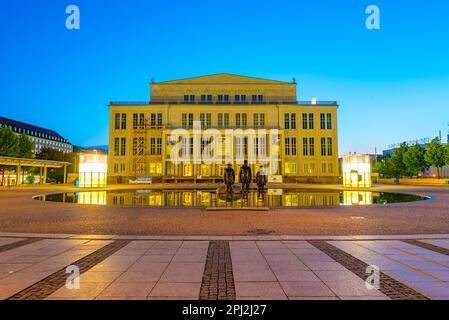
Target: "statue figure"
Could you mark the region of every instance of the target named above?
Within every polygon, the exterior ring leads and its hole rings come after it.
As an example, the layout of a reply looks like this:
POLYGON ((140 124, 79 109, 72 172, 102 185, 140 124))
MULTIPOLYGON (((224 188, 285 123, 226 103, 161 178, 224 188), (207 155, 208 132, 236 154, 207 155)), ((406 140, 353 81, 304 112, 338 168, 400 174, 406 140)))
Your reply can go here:
POLYGON ((244 199, 248 199, 249 190, 251 181, 252 181, 252 175, 251 168, 248 164, 248 160, 244 160, 244 163, 240 170, 239 177, 239 181, 241 182, 242 186, 242 196, 244 199))
POLYGON ((258 200, 261 196, 263 200, 265 197, 265 189, 267 182, 267 176, 262 166, 261 165, 256 175, 255 181, 257 185, 258 195, 258 200))
POLYGON ((231 164, 228 164, 227 168, 224 171, 224 182, 226 186, 226 196, 227 200, 229 198, 233 199, 233 192, 234 194, 233 188, 235 181, 235 174, 234 169, 233 169, 231 164))

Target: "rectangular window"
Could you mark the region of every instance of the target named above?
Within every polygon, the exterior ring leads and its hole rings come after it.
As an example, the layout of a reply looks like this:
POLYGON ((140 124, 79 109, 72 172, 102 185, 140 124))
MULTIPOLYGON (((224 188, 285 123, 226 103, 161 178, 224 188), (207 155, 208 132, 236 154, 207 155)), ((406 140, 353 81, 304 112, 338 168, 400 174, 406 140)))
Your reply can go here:
POLYGON ((314 115, 313 113, 309 113, 309 129, 312 129, 310 130, 314 129, 314 115))
POLYGON ((303 124, 302 126, 304 130, 308 129, 307 115, 308 114, 304 113, 302 115, 303 124))
POLYGON ((119 156, 120 140, 119 138, 114 138, 114 156, 119 156))
POLYGON ((154 137, 150 138, 150 155, 154 155, 156 154, 155 147, 156 149, 156 144, 155 139, 157 138, 152 138, 154 137))
POLYGON ((121 138, 121 149, 120 154, 121 156, 125 156, 126 154, 126 138, 121 138))
POLYGON ((314 138, 309 138, 309 154, 310 156, 314 156, 315 154, 314 150, 315 152, 314 138))
POLYGON ((329 113, 326 115, 327 129, 330 130, 332 129, 332 115, 333 114, 329 113))
POLYGON ((286 129, 290 129, 290 116, 287 112, 285 115, 284 113, 284 128, 286 129))
POLYGON ((290 155, 290 139, 291 138, 287 137, 285 139, 285 155, 288 156, 290 155))
POLYGON ((139 122, 138 118, 138 114, 136 113, 135 113, 133 115, 133 129, 136 129, 138 126, 138 122, 139 122))
POLYGON ((332 174, 333 172, 333 165, 334 164, 330 163, 328 165, 328 173, 332 174))
POLYGON ((220 113, 219 112, 217 122, 218 128, 222 128, 223 126, 223 115, 224 114, 220 113))
POLYGON ((257 95, 252 95, 252 102, 257 102, 257 95))
POLYGON ((224 100, 225 102, 229 102, 229 95, 224 95, 224 100))
POLYGON ((297 141, 296 137, 292 137, 291 140, 291 154, 292 156, 296 156, 297 154, 297 141))
POLYGON ((229 113, 225 113, 224 116, 224 126, 225 128, 229 128, 229 120, 230 116, 229 118, 229 113))
POLYGON ((163 117, 162 113, 158 113, 157 116, 157 123, 158 127, 162 127, 163 123, 163 117))
POLYGON ((246 95, 241 95, 241 102, 246 102, 246 95))
POLYGON ((156 125, 156 115, 155 113, 151 113, 150 118, 150 125, 153 129, 156 125))
POLYGON ((184 95, 184 102, 188 102, 189 100, 189 95, 184 95))
POLYGON ((308 138, 303 138, 303 156, 307 156, 309 155, 308 151, 309 152, 308 142, 308 138))
POLYGON ((183 167, 183 176, 188 177, 194 176, 193 175, 193 168, 191 164, 185 164, 183 167))
POLYGON ((143 155, 144 153, 144 147, 145 149, 144 142, 144 138, 140 137, 138 138, 133 138, 133 155, 143 155))
POLYGON ((238 113, 236 115, 236 127, 239 128, 241 127, 241 115, 242 114, 238 113))
POLYGON ((193 113, 189 113, 189 125, 188 123, 189 127, 189 128, 193 128, 193 113))
POLYGON ((258 95, 258 102, 263 102, 264 98, 263 95, 258 95))
POLYGON ((149 168, 150 175, 151 174, 161 174, 162 172, 162 163, 150 163, 149 168))
POLYGON ((323 163, 322 166, 322 170, 321 170, 323 174, 327 173, 327 167, 326 163, 323 163))
POLYGON ((218 95, 218 102, 223 102, 223 95, 218 95))
POLYGON ((204 128, 205 128, 206 124, 206 118, 204 113, 200 113, 200 117, 201 127, 204 128))
POLYGON ((185 130, 187 127, 187 115, 188 114, 184 113, 182 115, 182 126, 185 130))
POLYGON ((210 102, 212 101, 212 95, 207 95, 207 101, 210 102))
POLYGON ((242 113, 242 127, 245 128, 247 127, 247 115, 246 113, 242 113))
POLYGON ((206 95, 201 95, 200 99, 202 103, 203 102, 206 102, 206 95))
POLYGON ((127 120, 126 113, 122 113, 121 125, 121 129, 124 130, 126 130, 126 122, 127 120))
POLYGON ((320 129, 322 130, 326 129, 326 126, 325 115, 326 114, 322 113, 320 115, 320 129))
POLYGON ((115 113, 115 130, 119 130, 120 128, 120 115, 119 113, 115 113))
POLYGON ((297 172, 297 167, 296 163, 286 163, 285 166, 285 174, 296 174, 297 172))
POLYGON ((296 113, 292 113, 290 116, 291 120, 291 129, 296 129, 296 113))
POLYGON ((258 128, 259 126, 259 115, 258 113, 254 113, 253 116, 253 126, 254 128, 258 128))
POLYGON ((333 151, 332 138, 328 137, 330 138, 327 138, 327 142, 328 156, 332 156, 333 155, 333 151))
POLYGON ((321 156, 326 156, 326 138, 321 138, 321 156))
POLYGON ((240 95, 235 95, 234 100, 236 102, 240 102, 240 95))
POLYGON ((195 95, 190 95, 190 102, 194 102, 195 100, 195 95))
POLYGON ((259 116, 259 128, 264 128, 265 126, 265 115, 264 113, 260 113, 259 116))
POLYGON ((211 128, 211 113, 207 113, 206 116, 206 128, 209 128, 207 129, 211 128))

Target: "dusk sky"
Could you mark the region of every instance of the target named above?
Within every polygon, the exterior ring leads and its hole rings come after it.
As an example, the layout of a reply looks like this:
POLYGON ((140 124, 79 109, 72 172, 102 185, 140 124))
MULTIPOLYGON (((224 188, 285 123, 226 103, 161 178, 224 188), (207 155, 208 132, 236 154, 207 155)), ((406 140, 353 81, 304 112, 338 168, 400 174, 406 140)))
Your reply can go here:
POLYGON ((288 81, 297 78, 299 100, 336 100, 340 103, 339 116, 340 153, 380 151, 389 144, 419 138, 437 136, 440 129, 446 137, 449 120, 449 2, 445 0, 368 0, 263 1, 259 0, 195 1, 107 0, 15 0, 0 2, 0 30, 1 48, 0 71, 0 115, 55 130, 75 144, 84 146, 108 144, 108 101, 149 100, 149 80, 161 81, 223 72, 288 81), (368 30, 365 26, 365 8, 373 3, 381 9, 381 30, 368 30), (78 5, 81 12, 81 30, 67 30, 65 8, 70 4, 78 5))

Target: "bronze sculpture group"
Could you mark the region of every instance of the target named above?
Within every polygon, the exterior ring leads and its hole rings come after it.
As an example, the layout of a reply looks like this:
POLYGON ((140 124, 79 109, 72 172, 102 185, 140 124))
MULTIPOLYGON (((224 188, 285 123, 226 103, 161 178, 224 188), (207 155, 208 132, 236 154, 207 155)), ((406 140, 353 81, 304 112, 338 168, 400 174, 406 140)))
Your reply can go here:
MULTIPOLYGON (((252 172, 247 160, 245 160, 244 163, 240 169, 239 176, 239 180, 242 186, 242 198, 248 200, 249 191, 252 178, 252 172)), ((232 200, 234 196, 235 172, 230 163, 224 171, 224 176, 223 180, 226 187, 226 199, 232 200)), ((255 182, 257 186, 258 199, 265 200, 265 190, 267 182, 267 176, 262 166, 260 166, 255 178, 255 182)))

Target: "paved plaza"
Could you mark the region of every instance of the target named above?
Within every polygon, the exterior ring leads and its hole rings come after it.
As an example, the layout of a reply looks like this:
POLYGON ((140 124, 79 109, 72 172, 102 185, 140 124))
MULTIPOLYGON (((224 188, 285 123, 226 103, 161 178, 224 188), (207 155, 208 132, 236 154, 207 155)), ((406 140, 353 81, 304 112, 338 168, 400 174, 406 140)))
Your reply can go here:
POLYGON ((449 299, 449 235, 336 237, 265 236, 251 237, 140 237, 96 235, 59 235, 0 233, 0 298, 13 300, 30 299, 34 300, 49 299, 122 299, 153 300, 163 299, 214 300, 256 299, 273 300, 323 299, 362 300, 372 299, 393 300, 411 299, 416 300, 439 299, 449 299), (380 270, 380 288, 366 288, 367 276, 366 267, 376 265, 380 270), (66 287, 66 281, 70 275, 66 271, 69 266, 78 266, 80 274, 79 289, 66 287))
MULTIPOLYGON (((449 187, 431 187, 379 186, 372 190, 400 192, 432 196, 429 201, 386 205, 301 208, 272 208, 267 212, 236 211, 210 212, 202 208, 180 208, 87 206, 71 204, 43 202, 31 199, 35 195, 75 190, 68 186, 35 188, 2 189, 0 195, 0 299, 21 300, 68 299, 207 300, 239 300, 252 299, 275 300, 354 300, 380 299, 385 300, 449 300, 449 187), (373 267, 379 285, 373 288, 366 285, 372 283, 373 267), (69 286, 77 283, 79 278, 79 288, 69 286)), ((318 186, 317 188, 335 188, 335 186, 318 186)))

